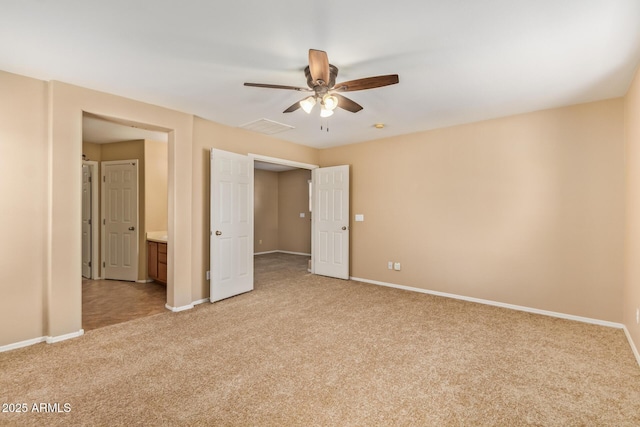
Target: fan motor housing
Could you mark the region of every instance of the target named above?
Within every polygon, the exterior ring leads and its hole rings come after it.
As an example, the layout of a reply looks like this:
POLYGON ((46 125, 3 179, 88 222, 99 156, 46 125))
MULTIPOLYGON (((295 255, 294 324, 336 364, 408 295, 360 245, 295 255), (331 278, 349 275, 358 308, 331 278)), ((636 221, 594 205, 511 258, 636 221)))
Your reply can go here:
MULTIPOLYGON (((329 82, 325 82, 327 86, 323 92, 327 91, 335 85, 335 81, 338 74, 338 68, 330 63, 329 65, 330 75, 329 82)), ((312 89, 317 91, 323 86, 315 86, 312 77, 310 73, 310 68, 308 65, 304 70, 307 81, 308 86, 312 89)))

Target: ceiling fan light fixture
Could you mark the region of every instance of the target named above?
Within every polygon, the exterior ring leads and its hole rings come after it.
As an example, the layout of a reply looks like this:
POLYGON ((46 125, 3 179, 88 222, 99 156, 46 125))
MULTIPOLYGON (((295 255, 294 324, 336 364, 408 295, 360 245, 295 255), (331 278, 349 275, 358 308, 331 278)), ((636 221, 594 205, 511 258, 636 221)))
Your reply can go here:
POLYGON ((323 98, 323 104, 326 109, 330 110, 334 110, 338 105, 338 98, 335 96, 328 94, 326 94, 323 98))
POLYGON ((399 76, 395 74, 374 76, 336 83, 336 78, 338 74, 338 68, 328 62, 327 52, 315 49, 309 49, 309 65, 305 67, 304 72, 307 82, 307 88, 274 84, 244 82, 244 86, 300 91, 305 92, 311 92, 315 94, 295 103, 283 111, 283 113, 291 113, 301 108, 309 115, 316 103, 321 105, 321 116, 325 118, 330 116, 337 107, 355 114, 362 110, 362 106, 342 94, 344 92, 362 91, 391 85, 399 83, 399 76))
POLYGON ((330 117, 334 113, 333 110, 328 109, 323 105, 321 109, 320 116, 324 118, 330 117))
POLYGON ((300 101, 300 105, 304 111, 308 114, 311 112, 316 103, 316 98, 312 96, 308 96, 310 97, 304 99, 304 100, 300 101))

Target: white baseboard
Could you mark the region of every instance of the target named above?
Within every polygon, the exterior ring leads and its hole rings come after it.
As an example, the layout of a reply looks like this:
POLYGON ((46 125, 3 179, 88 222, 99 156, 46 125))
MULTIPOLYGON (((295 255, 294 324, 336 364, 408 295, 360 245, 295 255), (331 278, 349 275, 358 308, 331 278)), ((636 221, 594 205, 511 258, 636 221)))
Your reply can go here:
POLYGON ((195 308, 193 303, 187 305, 178 307, 173 307, 168 304, 165 304, 165 308, 173 312, 180 312, 195 308))
POLYGON ((79 331, 63 335, 51 337, 53 336, 50 336, 46 337, 46 341, 49 345, 50 344, 62 341, 69 339, 78 337, 84 335, 84 331, 85 330, 81 329, 79 331))
POLYGON ((383 282, 360 278, 351 277, 351 280, 377 285, 406 290, 416 292, 461 300, 482 304, 531 313, 544 315, 559 318, 620 329, 624 328, 624 324, 613 322, 556 312, 511 304, 503 303, 494 301, 435 291, 383 282))
POLYGON ((284 251, 280 250, 276 252, 282 253, 296 255, 307 256, 311 256, 311 254, 309 253, 296 252, 288 251, 284 251))
POLYGON ((178 307, 174 307, 170 306, 166 303, 164 307, 173 312, 179 312, 189 310, 194 308, 195 306, 209 301, 209 298, 205 298, 198 300, 194 301, 190 304, 184 306, 178 307))
POLYGON ((626 326, 623 327, 624 331, 628 341, 638 364, 640 367, 640 353, 637 348, 626 326))
POLYGON ((254 253, 254 257, 256 255, 260 255, 276 253, 282 253, 295 255, 310 256, 312 255, 309 253, 296 252, 279 250, 272 250, 274 251, 270 251, 260 252, 254 253))
POLYGON ((20 348, 29 346, 40 343, 45 342, 47 338, 45 337, 37 337, 39 338, 35 338, 14 343, 2 346, 0 346, 0 353, 20 348))
POLYGON ((63 335, 57 336, 47 336, 39 337, 10 344, 2 346, 0 346, 0 353, 3 352, 12 350, 37 344, 44 342, 51 344, 70 339, 78 337, 84 335, 84 330, 80 329, 79 331, 63 335))
POLYGON ((273 250, 271 251, 258 252, 254 253, 254 257, 256 255, 262 255, 276 253, 280 251, 274 250, 273 250))

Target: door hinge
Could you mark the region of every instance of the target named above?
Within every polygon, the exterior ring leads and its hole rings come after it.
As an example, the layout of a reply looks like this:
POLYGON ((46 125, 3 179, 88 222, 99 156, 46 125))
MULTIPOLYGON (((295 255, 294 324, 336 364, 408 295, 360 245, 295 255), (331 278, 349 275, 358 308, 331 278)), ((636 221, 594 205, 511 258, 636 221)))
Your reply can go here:
POLYGON ((103 175, 103 182, 106 182, 106 176, 103 175))
POLYGON ((106 266, 104 261, 102 264, 103 268, 107 267, 106 266))
POLYGON ((92 220, 90 218, 88 221, 89 226, 90 225, 92 224, 92 220))
POLYGON ((89 267, 93 266, 92 265, 91 261, 89 261, 88 264, 89 267))
POLYGON ((106 219, 103 219, 103 225, 106 225, 106 219))
POLYGON ((91 183, 92 182, 92 178, 91 175, 88 179, 88 182, 91 183))

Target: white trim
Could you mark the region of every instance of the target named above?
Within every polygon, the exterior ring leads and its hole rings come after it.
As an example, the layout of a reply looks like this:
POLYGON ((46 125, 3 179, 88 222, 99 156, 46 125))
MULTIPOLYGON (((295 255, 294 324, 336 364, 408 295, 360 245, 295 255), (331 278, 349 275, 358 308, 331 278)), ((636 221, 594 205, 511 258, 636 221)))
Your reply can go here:
POLYGON ((249 153, 248 156, 253 158, 254 160, 287 166, 296 168, 312 170, 320 167, 312 164, 303 163, 290 160, 272 157, 249 153))
POLYGON ((100 280, 99 273, 97 272, 101 271, 101 263, 99 258, 100 248, 100 229, 101 219, 99 209, 99 203, 101 196, 99 189, 99 184, 101 177, 99 173, 99 164, 97 161, 83 160, 83 165, 88 165, 91 170, 91 182, 92 200, 91 204, 92 218, 91 232, 92 232, 91 280, 100 280))
POLYGON ((635 344, 626 326, 624 326, 623 329, 627 338, 627 339, 635 357, 638 364, 640 367, 640 353, 635 345, 635 344))
POLYGON ((377 285, 389 287, 416 292, 455 299, 482 304, 542 315, 576 321, 620 329, 624 329, 624 324, 613 322, 573 315, 521 306, 482 299, 435 291, 378 281, 354 277, 349 277, 352 280, 377 285))
POLYGON ((295 255, 310 256, 312 255, 309 253, 296 252, 288 251, 284 251, 280 250, 276 252, 282 253, 295 255))
POLYGON ((144 280, 144 279, 142 280, 136 280, 136 283, 142 284, 151 283, 155 280, 151 279, 148 279, 144 280))
POLYGON ((80 336, 84 335, 84 331, 85 330, 81 329, 79 331, 58 336, 53 336, 55 337, 50 336, 46 337, 46 343, 51 344, 55 343, 69 339, 76 338, 80 336))
POLYGON ((295 255, 310 256, 312 255, 309 253, 296 252, 279 250, 272 250, 274 251, 270 251, 260 252, 254 253, 254 257, 256 255, 260 255, 276 253, 282 253, 295 255))
POLYGON ((203 298, 205 299, 196 300, 198 301, 193 301, 192 304, 193 306, 208 302, 211 300, 208 298, 203 298))
POLYGON ((254 253, 254 257, 256 255, 260 255, 276 253, 280 251, 276 250, 271 250, 273 251, 258 252, 254 253))
POLYGON ((37 344, 44 342, 51 344, 55 343, 69 339, 76 338, 84 335, 84 330, 80 329, 79 331, 58 336, 51 337, 53 336, 40 337, 22 341, 2 346, 0 346, 0 353, 3 352, 12 350, 37 344))
POLYGON ((18 342, 2 346, 0 346, 0 353, 20 348, 25 347, 44 342, 46 341, 46 337, 39 337, 37 338, 31 339, 18 342))
POLYGON ((178 307, 174 307, 170 306, 167 302, 167 304, 165 304, 165 308, 175 313, 176 312, 186 311, 187 310, 195 308, 193 303, 183 306, 178 307))

